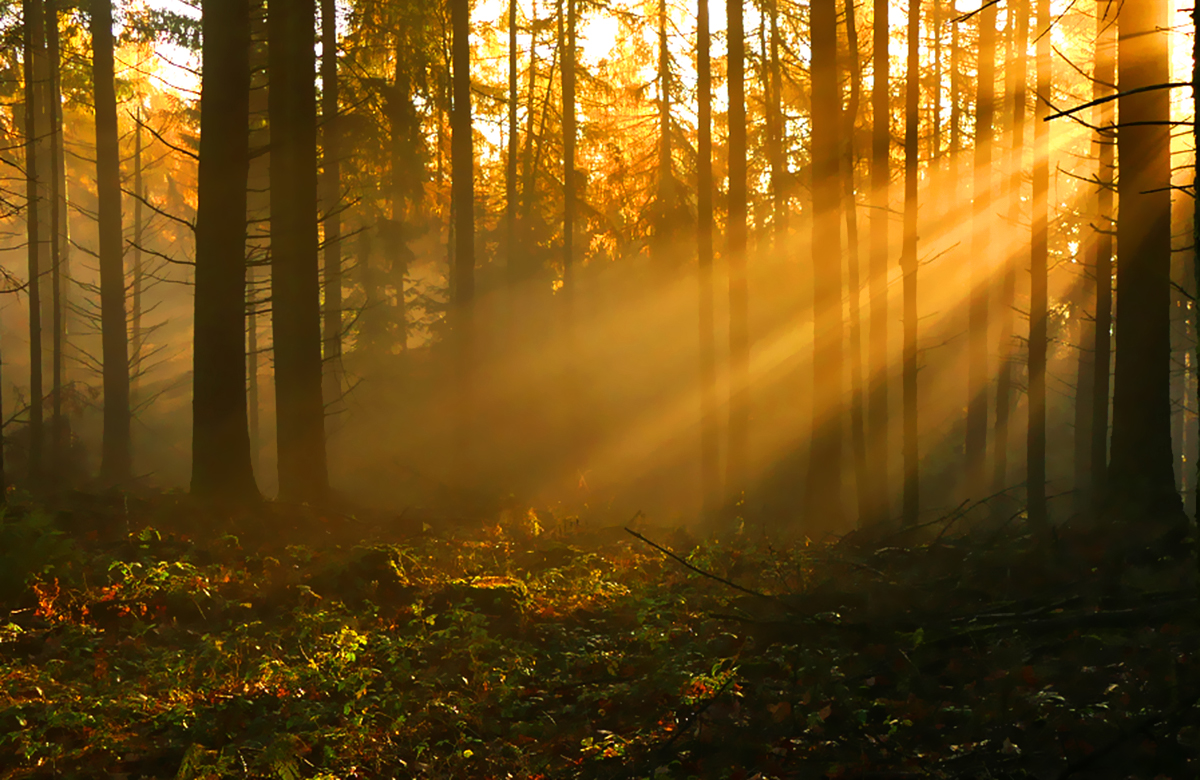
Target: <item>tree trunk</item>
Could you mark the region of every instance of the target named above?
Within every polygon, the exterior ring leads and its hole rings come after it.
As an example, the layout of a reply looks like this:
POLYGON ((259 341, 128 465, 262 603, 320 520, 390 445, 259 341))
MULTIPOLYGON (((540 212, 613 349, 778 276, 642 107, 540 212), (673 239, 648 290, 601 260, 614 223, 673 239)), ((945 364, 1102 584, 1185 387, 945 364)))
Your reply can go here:
POLYGON ((918 248, 918 149, 920 125, 919 101, 920 95, 920 4, 912 3, 909 12, 906 87, 905 182, 904 234, 902 259, 904 311, 903 354, 903 454, 904 470, 902 519, 905 525, 914 526, 918 521, 920 505, 918 443, 918 356, 917 345, 918 323, 917 296, 918 248))
POLYGON ((142 299, 144 283, 142 253, 141 249, 143 242, 143 159, 142 112, 140 104, 136 110, 134 135, 135 147, 133 161, 134 168, 133 183, 133 213, 132 278, 131 282, 132 302, 131 333, 131 407, 135 401, 137 388, 141 376, 143 303, 142 299))
POLYGON ((871 172, 871 242, 869 264, 869 296, 870 304, 867 417, 869 472, 882 487, 869 516, 872 522, 884 521, 888 515, 889 473, 888 322, 889 210, 891 179, 891 122, 889 56, 889 0, 874 0, 873 41, 874 80, 872 95, 873 126, 871 172))
MULTIPOLYGON (((505 208, 506 230, 506 275, 511 288, 520 280, 518 254, 517 221, 518 165, 519 148, 518 121, 518 74, 517 70, 518 54, 518 0, 509 0, 508 17, 509 29, 508 52, 508 143, 506 163, 506 191, 505 208)), ((532 115, 533 107, 531 103, 527 109, 532 115)))
POLYGON ((456 443, 457 472, 461 477, 469 462, 469 438, 472 434, 472 391, 474 270, 475 264, 474 248, 475 240, 472 121, 470 67, 470 0, 451 0, 453 105, 451 121, 454 223, 455 242, 451 276, 453 295, 452 308, 455 331, 459 402, 458 439, 456 443))
POLYGON ((701 489, 704 519, 709 528, 715 524, 721 490, 719 468, 719 435, 716 411, 713 260, 714 260, 711 47, 709 0, 697 0, 698 153, 697 168, 697 232, 699 296, 700 460, 701 489))
POLYGON ((52 480, 55 487, 61 486, 64 469, 64 443, 65 431, 62 400, 63 382, 63 365, 64 309, 65 305, 63 265, 68 245, 66 224, 66 187, 61 90, 61 62, 57 7, 56 0, 46 0, 45 12, 50 81, 51 165, 50 211, 52 326, 52 395, 51 454, 52 480))
POLYGON ((104 415, 101 472, 101 480, 110 485, 122 484, 130 479, 132 467, 130 428, 130 394, 128 341, 126 318, 119 139, 115 87, 112 8, 110 0, 98 0, 92 4, 91 28, 93 47, 93 71, 96 124, 97 184, 98 204, 104 415))
MULTIPOLYGON (((749 350, 747 274, 746 269, 747 231, 747 126, 745 90, 745 38, 742 0, 726 0, 728 47, 728 207, 726 231, 729 307, 730 390, 726 474, 726 490, 733 507, 744 495, 746 490, 749 425, 749 350)), ((829 67, 836 67, 836 61, 829 61, 829 67)))
POLYGON ((780 58, 781 45, 778 0, 770 0, 770 95, 769 118, 772 126, 769 136, 770 143, 769 162, 771 169, 771 191, 773 202, 773 223, 776 248, 785 244, 789 221, 788 204, 788 181, 787 161, 784 153, 785 133, 782 105, 782 70, 780 58))
POLYGON ((808 501, 806 515, 816 533, 842 529, 843 513, 841 499, 843 330, 841 296, 841 243, 838 219, 840 198, 838 134, 843 131, 840 120, 840 93, 836 66, 838 33, 836 0, 814 0, 811 11, 812 67, 812 186, 814 209, 812 242, 814 323, 815 327, 813 372, 812 439, 806 490, 808 501))
MULTIPOLYGON (((1117 358, 1114 385, 1112 447, 1108 489, 1111 506, 1171 520, 1183 515, 1172 464, 1170 389, 1170 303, 1171 212, 1170 93, 1163 89, 1120 97, 1118 108, 1121 126, 1117 133, 1122 174, 1117 181, 1120 209, 1117 224, 1117 358)), ((1166 0, 1144 0, 1123 6, 1118 16, 1119 86, 1122 93, 1169 82, 1168 17, 1166 0)))
POLYGON ((411 78, 407 65, 408 55, 405 35, 397 31, 392 95, 390 99, 391 161, 391 219, 388 228, 388 238, 392 252, 393 274, 399 278, 397 308, 393 318, 398 328, 396 339, 402 350, 407 349, 408 331, 406 290, 409 250, 406 235, 408 193, 413 190, 413 183, 405 177, 404 158, 412 153, 418 142, 415 133, 416 120, 413 115, 411 78))
MULTIPOLYGON (((1200 118, 1200 3, 1194 5, 1192 14, 1193 28, 1193 69, 1192 73, 1194 117, 1200 118)), ((1193 254, 1192 258, 1194 279, 1193 293, 1200 296, 1200 197, 1194 197, 1192 201, 1193 205, 1193 254)), ((1193 305, 1190 319, 1197 337, 1193 359, 1193 368, 1197 373, 1197 394, 1194 400, 1200 403, 1200 311, 1193 305)), ((1200 527, 1200 458, 1198 458, 1196 469, 1193 473, 1196 477, 1194 484, 1197 527, 1200 527)), ((1193 191, 1200 195, 1200 153, 1193 163, 1193 191)), ((1200 150, 1200 121, 1194 121, 1193 126, 1193 141, 1195 149, 1200 150)), ((1200 569, 1200 535, 1195 536, 1195 563, 1200 569)), ((2 464, 0 464, 0 477, 2 477, 2 464)), ((1196 586, 1200 589, 1200 577, 1196 586)))
POLYGON ((854 0, 845 0, 844 7, 847 38, 847 54, 846 69, 850 84, 850 99, 844 119, 843 165, 842 177, 847 239, 847 290, 849 297, 849 340, 851 387, 850 426, 855 471, 858 523, 861 528, 876 519, 871 516, 880 493, 886 494, 886 482, 883 490, 870 480, 864 416, 864 383, 862 357, 862 329, 859 239, 855 179, 855 150, 853 141, 861 98, 861 76, 854 0))
POLYGON ((970 291, 968 332, 969 342, 968 389, 965 451, 968 495, 975 500, 982 499, 986 491, 984 472, 987 440, 989 351, 988 347, 990 266, 986 259, 990 256, 992 209, 990 193, 993 178, 992 163, 993 130, 995 103, 996 5, 986 6, 977 16, 979 35, 979 55, 975 137, 971 287, 970 291))
POLYGON ((666 0, 659 0, 658 13, 659 62, 658 67, 659 108, 658 203, 657 223, 655 229, 655 243, 656 265, 660 271, 664 269, 672 252, 671 239, 671 223, 674 198, 674 184, 672 166, 672 149, 670 133, 671 110, 670 95, 670 58, 667 34, 667 11, 666 0))
POLYGON ((259 494, 253 473, 247 407, 245 326, 247 178, 249 173, 250 9, 248 0, 205 0, 202 7, 203 67, 196 234, 192 494, 240 502, 257 500, 259 494))
POLYGON ((44 52, 43 6, 41 0, 24 0, 24 32, 23 73, 25 93, 25 109, 24 113, 26 186, 27 203, 26 212, 27 239, 29 315, 30 375, 28 478, 31 486, 38 486, 42 476, 43 400, 41 303, 40 290, 40 253, 42 241, 42 183, 39 179, 39 153, 43 145, 40 139, 45 129, 38 120, 43 110, 40 101, 45 91, 38 85, 36 61, 44 52))
POLYGON ((328 485, 322 392, 320 286, 316 159, 317 147, 314 34, 316 21, 315 0, 294 0, 268 4, 271 150, 271 283, 274 348, 279 494, 284 501, 322 503, 328 496, 328 485))
POLYGON ((342 315, 341 176, 341 153, 339 105, 338 42, 336 0, 321 0, 322 48, 321 71, 322 84, 323 160, 322 197, 324 204, 324 312, 323 323, 325 395, 328 402, 335 402, 341 398, 342 315))
MULTIPOLYGON (((1048 348, 1047 318, 1048 314, 1048 274, 1049 252, 1048 242, 1049 154, 1049 125, 1046 121, 1052 96, 1052 68, 1050 35, 1039 35, 1037 46, 1037 90, 1034 155, 1036 160, 1033 175, 1030 325, 1029 352, 1029 415, 1027 439, 1027 497, 1029 522, 1035 527, 1045 527, 1048 522, 1046 500, 1046 378, 1048 348)), ((1050 0, 1037 0, 1037 30, 1048 31, 1051 24, 1050 0)))
MULTIPOLYGON (((1093 515, 1100 507, 1100 502, 1107 491, 1109 417, 1111 404, 1113 299, 1113 249, 1116 130, 1097 131, 1094 138, 1097 149, 1097 232, 1091 247, 1096 279, 1095 348, 1093 390, 1093 416, 1091 428, 1091 459, 1092 489, 1089 506, 1093 515)), ((1116 12, 1106 15, 1100 11, 1097 21, 1096 65, 1093 80, 1093 96, 1097 99, 1111 95, 1116 86, 1116 12)), ((1093 124, 1099 128, 1112 128, 1115 122, 1115 102, 1107 102, 1093 109, 1093 124)))
MULTIPOLYGON (((1000 297, 1000 357, 993 445, 993 493, 999 493, 1008 488, 1008 458, 1010 417, 1013 404, 1012 396, 1015 352, 1014 329, 1017 277, 1017 258, 1015 254, 1005 258, 1000 297)), ((1020 223, 1022 206, 1021 193, 1024 174, 1025 129, 1027 109, 1028 38, 1031 13, 1030 0, 1021 0, 1014 8, 1016 15, 1014 30, 1015 66, 1010 66, 1008 82, 1009 92, 1013 99, 1011 150, 1009 156, 1010 175, 1009 182, 1009 224, 1014 227, 1020 223)))

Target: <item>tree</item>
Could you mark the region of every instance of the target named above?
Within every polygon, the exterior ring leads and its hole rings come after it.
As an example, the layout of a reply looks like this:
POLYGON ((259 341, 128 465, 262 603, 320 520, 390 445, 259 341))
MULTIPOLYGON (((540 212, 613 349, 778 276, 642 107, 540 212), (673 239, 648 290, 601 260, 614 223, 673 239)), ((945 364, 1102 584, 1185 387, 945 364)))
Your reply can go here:
POLYGON ((46 0, 45 11, 49 74, 51 137, 51 158, 50 217, 52 324, 52 378, 51 453, 52 479, 57 482, 61 479, 64 464, 65 420, 62 401, 64 376, 64 341, 66 297, 64 287, 66 258, 68 253, 66 180, 61 89, 61 62, 57 7, 56 0, 46 0))
MULTIPOLYGON (((730 500, 737 502, 746 489, 749 425, 749 359, 748 294, 746 264, 747 234, 747 128, 745 85, 745 38, 742 0, 727 0, 728 70, 728 168, 729 176, 726 233, 726 256, 728 272, 730 388, 726 474, 726 491, 730 500)), ((830 67, 836 67, 836 62, 831 60, 830 67)))
POLYGON ((452 36, 452 68, 453 106, 451 119, 452 145, 451 154, 455 244, 453 262, 451 267, 452 307, 455 328, 457 372, 460 412, 456 445, 459 469, 466 465, 473 405, 470 399, 472 377, 474 278, 475 261, 474 180, 470 64, 470 0, 450 0, 452 36))
POLYGON ((43 382, 40 277, 40 251, 43 238, 40 232, 42 225, 41 204, 43 184, 39 178, 39 149, 44 128, 38 120, 44 108, 41 104, 42 93, 37 76, 36 61, 44 46, 43 8, 41 0, 24 0, 23 74, 25 93, 25 143, 26 215, 28 272, 30 367, 29 457, 28 468, 30 482, 36 486, 42 475, 43 407, 43 382))
POLYGON ((843 331, 841 297, 841 244, 838 220, 840 199, 838 136, 840 128, 840 93, 836 66, 838 33, 836 0, 814 0, 811 12, 812 68, 812 185, 814 209, 812 243, 814 323, 815 327, 812 438, 806 489, 808 500, 807 515, 822 531, 840 528, 844 517, 841 502, 842 428, 841 412, 843 357, 843 331))
POLYGON ((321 0, 321 29, 322 51, 321 65, 322 95, 323 149, 322 199, 324 206, 324 289, 325 293, 323 325, 324 359, 328 365, 325 374, 325 396, 332 401, 341 396, 342 301, 341 182, 338 50, 336 0, 321 0))
MULTIPOLYGON (((519 279, 518 269, 517 208, 519 139, 518 128, 518 51, 517 0, 509 0, 508 17, 509 32, 508 43, 508 82, 507 111, 508 143, 506 160, 505 199, 506 239, 506 268, 509 284, 514 286, 519 279)), ((528 108, 532 114, 532 103, 528 108)))
POLYGON ((920 127, 920 3, 913 1, 909 6, 906 86, 904 235, 902 256, 904 329, 903 338, 903 458, 904 468, 902 521, 911 527, 917 523, 920 506, 918 434, 918 344, 917 274, 919 266, 917 253, 918 243, 918 148, 920 127))
POLYGON ((316 155, 317 147, 314 32, 316 23, 315 0, 295 0, 268 4, 269 48, 269 111, 271 134, 271 282, 279 484, 280 497, 288 501, 322 503, 328 496, 328 487, 322 391, 321 331, 316 155))
MULTIPOLYGON (((871 163, 871 202, 869 276, 870 321, 866 428, 868 432, 869 472, 887 486, 889 465, 888 364, 888 299, 887 282, 889 258, 889 209, 891 178, 891 125, 889 57, 889 0, 874 0, 872 113, 873 117, 871 163)), ((872 510, 873 520, 887 519, 887 489, 878 492, 883 496, 872 510)))
POLYGON ((1119 109, 1118 149, 1121 171, 1117 184, 1120 207, 1117 222, 1116 360, 1112 428, 1112 449, 1107 488, 1110 508, 1130 508, 1143 516, 1182 521, 1182 507, 1176 487, 1172 458, 1170 386, 1170 287, 1171 225, 1170 96, 1164 88, 1141 93, 1133 90, 1167 84, 1170 72, 1167 30, 1170 24, 1165 0, 1147 0, 1123 5, 1118 15, 1119 109))
MULTIPOLYGON (((1031 524, 1037 527, 1047 525, 1046 490, 1046 380, 1048 341, 1047 324, 1048 306, 1049 227, 1048 222, 1049 172, 1049 124, 1045 121, 1049 113, 1052 84, 1051 44, 1049 35, 1040 35, 1037 44, 1037 91, 1032 210, 1031 283, 1029 357, 1029 417, 1027 439, 1027 490, 1028 516, 1031 524)), ((1048 30, 1051 23, 1049 0, 1037 0, 1037 26, 1040 31, 1048 30)))
POLYGON ((250 72, 250 5, 248 0, 204 0, 202 8, 203 40, 198 192, 196 231, 192 494, 243 502, 259 498, 253 471, 247 405, 245 320, 247 179, 249 174, 250 72))
POLYGON ((711 42, 708 0, 697 0, 697 83, 698 96, 697 195, 697 235, 699 296, 700 463, 701 487, 705 519, 710 525, 715 522, 716 500, 720 493, 718 425, 716 417, 713 262, 714 258, 711 42))
POLYGON ((97 178, 104 409, 104 426, 102 447, 101 480, 111 486, 129 481, 132 470, 129 357, 126 313, 122 218, 120 156, 115 85, 112 7, 110 0, 93 0, 91 23, 96 134, 97 178))

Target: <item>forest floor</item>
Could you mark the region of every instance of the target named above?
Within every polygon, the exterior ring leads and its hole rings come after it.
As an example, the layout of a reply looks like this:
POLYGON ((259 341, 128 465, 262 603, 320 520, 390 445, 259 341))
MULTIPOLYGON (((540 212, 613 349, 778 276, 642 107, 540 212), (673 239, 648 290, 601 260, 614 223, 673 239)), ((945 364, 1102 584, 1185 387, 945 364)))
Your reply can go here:
POLYGON ((1189 559, 1176 563, 1145 551, 1118 559, 1110 551, 1131 549, 1114 530, 1034 538, 1018 521, 961 531, 955 517, 911 532, 848 537, 835 544, 779 546, 745 536, 699 543, 683 531, 654 528, 638 517, 632 527, 582 528, 529 514, 462 525, 440 534, 423 522, 373 523, 275 506, 253 520, 211 521, 165 497, 147 502, 88 499, 55 514, 17 505, 0 521, 0 777, 5 778, 659 778, 1193 778, 1200 775, 1200 637, 1189 559))

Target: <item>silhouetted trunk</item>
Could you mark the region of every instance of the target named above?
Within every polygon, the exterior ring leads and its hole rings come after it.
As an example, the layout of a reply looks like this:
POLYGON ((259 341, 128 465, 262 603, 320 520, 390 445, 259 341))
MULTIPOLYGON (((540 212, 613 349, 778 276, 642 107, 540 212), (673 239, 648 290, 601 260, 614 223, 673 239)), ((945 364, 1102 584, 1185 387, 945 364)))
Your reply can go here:
POLYGON ((133 216, 132 275, 131 285, 132 301, 131 332, 131 406, 135 401, 142 368, 141 364, 143 335, 142 329, 143 307, 142 299, 144 282, 143 275, 142 248, 143 240, 143 161, 142 112, 140 104, 136 109, 134 136, 135 147, 133 161, 134 168, 133 181, 133 216))
MULTIPOLYGON (((1048 344, 1047 322, 1048 312, 1049 125, 1044 119, 1049 115, 1052 81, 1051 41, 1049 35, 1040 35, 1037 44, 1037 88, 1032 207, 1031 284, 1029 357, 1029 414, 1027 438, 1027 496, 1029 521, 1035 528, 1048 524, 1046 502, 1046 379, 1048 344)), ((1051 23, 1050 0, 1037 0, 1037 27, 1039 31, 1048 30, 1051 23)))
POLYGON ((43 404, 43 384, 40 279, 40 250, 44 238, 41 234, 42 223, 42 184, 39 180, 40 169, 38 156, 42 146, 41 137, 44 129, 38 119, 43 110, 40 101, 45 92, 38 85, 36 62, 38 57, 44 55, 44 40, 43 9, 41 0, 24 0, 24 31, 23 73, 25 93, 24 124, 25 139, 27 255, 29 310, 30 378, 28 472, 30 484, 37 487, 42 476, 43 404))
MULTIPOLYGON (((998 493, 1008 488, 1008 458, 1010 417, 1013 404, 1012 398, 1015 348, 1014 333, 1017 275, 1017 252, 1005 258, 1001 282, 999 318, 1000 322, 1000 356, 993 447, 993 492, 998 493)), ((1013 226, 1020 224, 1022 207, 1021 193, 1024 176, 1023 159, 1025 148, 1025 130, 1027 107, 1028 40, 1031 10, 1029 0, 1021 0, 1014 8, 1016 14, 1013 46, 1015 61, 1009 68, 1007 83, 1013 103, 1011 147, 1009 157, 1009 223, 1013 226)))
POLYGON ((806 517, 815 532, 840 530, 843 519, 841 500, 842 453, 843 337, 840 227, 838 223, 839 205, 842 195, 839 180, 840 161, 838 136, 843 130, 840 121, 840 94, 837 69, 837 0, 814 0, 811 11, 812 69, 812 184, 814 215, 812 241, 813 274, 814 342, 812 420, 812 438, 806 489, 807 500, 806 517))
MULTIPOLYGON (((576 0, 561 0, 565 5, 565 33, 562 43, 563 47, 561 71, 563 140, 563 191, 564 206, 563 221, 563 292, 567 332, 570 337, 571 319, 571 307, 575 291, 573 281, 575 219, 576 209, 576 172, 575 168, 576 136, 576 0)), ((558 17, 563 20, 562 12, 558 17)))
POLYGON ((991 253, 991 222, 993 218, 991 200, 993 131, 995 102, 996 5, 989 5, 977 15, 979 35, 979 55, 976 112, 971 270, 968 333, 969 345, 968 390, 965 451, 968 495, 975 500, 983 499, 986 488, 984 480, 988 420, 989 318, 988 305, 991 269, 987 259, 991 253))
MULTIPOLYGON (((1095 338, 1093 409, 1091 431, 1091 460, 1092 492, 1088 506, 1094 514, 1106 492, 1108 460, 1108 440, 1111 397, 1112 357, 1111 353, 1113 314, 1113 254, 1116 130, 1102 130, 1095 133, 1098 190, 1096 203, 1097 215, 1096 233, 1091 244, 1096 285, 1095 338)), ((1099 99, 1113 94, 1116 83, 1116 10, 1106 15, 1101 8, 1097 21, 1096 65, 1093 80, 1093 97, 1099 99)), ((1093 124, 1099 128, 1111 128, 1115 122, 1115 102, 1107 102, 1093 109, 1093 124)))
POLYGON ((321 0, 322 48, 321 70, 322 86, 323 160, 324 242, 324 310, 323 329, 325 372, 325 397, 328 402, 334 402, 341 398, 342 315, 341 176, 340 163, 341 153, 339 106, 338 38, 335 0, 321 0))
MULTIPOLYGON (((729 305, 729 409, 726 488, 729 500, 735 505, 746 489, 749 424, 749 357, 748 296, 746 266, 747 234, 747 126, 745 94, 745 38, 742 0, 726 0, 728 47, 727 71, 729 104, 728 115, 728 203, 726 235, 729 305)), ((836 68, 836 62, 831 60, 828 66, 836 68)), ((836 150, 832 159, 836 162, 836 150)))
POLYGON ((452 314, 455 331, 459 410, 457 452, 457 467, 459 475, 467 464, 473 405, 471 399, 472 389, 474 270, 474 241, 475 237, 473 163, 472 114, 470 88, 470 0, 450 0, 452 31, 452 68, 453 104, 451 121, 452 143, 452 185, 455 241, 453 263, 450 270, 453 295, 452 314))
POLYGON ((917 301, 918 241, 919 124, 920 72, 920 4, 912 3, 909 10, 906 86, 905 180, 904 234, 902 259, 904 312, 903 345, 903 453, 904 471, 902 520, 905 525, 911 526, 917 524, 920 507, 918 443, 918 353, 917 349, 918 319, 917 301))
MULTIPOLYGON (((514 285, 519 279, 517 224, 518 160, 519 151, 518 118, 518 80, 517 63, 518 57, 517 0, 509 0, 508 17, 509 28, 508 51, 508 143, 506 165, 506 190, 505 209, 506 231, 506 271, 509 284, 514 285)), ((533 108, 531 103, 526 109, 532 114, 533 108)))
POLYGON ((890 82, 888 45, 889 39, 889 0, 874 0, 873 41, 873 58, 874 78, 872 92, 871 217, 870 223, 871 239, 869 267, 870 332, 869 339, 867 419, 869 471, 882 489, 877 491, 878 498, 870 514, 870 520, 877 523, 888 517, 889 475, 888 327, 889 209, 891 178, 891 115, 889 88, 890 82))
POLYGON ((250 69, 250 8, 248 0, 204 0, 202 11, 203 56, 196 233, 192 493, 198 496, 250 502, 259 496, 253 472, 247 406, 245 320, 247 214, 247 182, 249 171, 250 69))
POLYGON ((658 203, 657 223, 655 231, 656 264, 661 271, 666 265, 671 252, 671 225, 674 196, 674 187, 672 167, 672 148, 670 134, 671 108, 670 97, 670 65, 667 32, 667 13, 666 0, 658 0, 658 27, 659 49, 658 54, 659 126, 658 185, 657 199, 658 203))
POLYGON ((1120 128, 1118 134, 1121 174, 1118 180, 1120 207, 1117 223, 1117 255, 1116 370, 1114 382, 1112 449, 1108 487, 1110 504, 1140 514, 1174 519, 1182 514, 1172 461, 1170 389, 1171 336, 1170 332, 1171 182, 1170 139, 1170 93, 1164 89, 1129 95, 1131 90, 1169 83, 1168 17, 1166 0, 1143 0, 1123 5, 1118 16, 1119 89, 1127 95, 1119 99, 1120 128))
POLYGON ((279 496, 286 501, 319 503, 327 499, 328 487, 322 390, 320 286, 316 160, 317 148, 314 32, 316 23, 315 0, 294 0, 268 4, 270 89, 269 106, 271 137, 271 282, 279 484, 279 496))
MULTIPOLYGON (((1097 298, 1097 282, 1095 254, 1092 248, 1094 241, 1086 241, 1080 258, 1081 266, 1079 305, 1080 313, 1076 318, 1078 335, 1075 387, 1073 454, 1073 474, 1074 480, 1073 505, 1076 515, 1084 515, 1089 511, 1093 486, 1092 456, 1095 395, 1096 322, 1095 305, 1097 298)), ((1102 221, 1092 212, 1095 227, 1100 227, 1102 221)), ((1098 14, 1103 16, 1104 6, 1098 5, 1098 14)), ((1100 86, 1093 78, 1093 91, 1100 86)))
POLYGON ((719 470, 719 435, 716 411, 713 260, 714 254, 711 42, 708 0, 697 0, 697 88, 698 92, 697 231, 699 298, 700 460, 702 502, 705 522, 711 527, 715 522, 721 490, 719 470))
MULTIPOLYGON (((1193 31, 1193 69, 1192 73, 1194 117, 1200 118, 1200 3, 1196 3, 1192 11, 1193 31)), ((1193 205, 1193 228, 1192 232, 1193 246, 1192 258, 1194 279, 1193 294, 1200 295, 1200 197, 1194 197, 1192 201, 1193 205)), ((1197 340, 1193 357, 1193 370, 1198 373, 1195 400, 1200 405, 1200 312, 1193 306, 1190 318, 1197 340)), ((1195 507, 1196 517, 1200 518, 1200 459, 1198 457, 1195 473, 1194 489, 1196 493, 1195 507)), ((1200 193, 1200 153, 1193 162, 1193 188, 1195 193, 1200 193)), ((1200 121, 1194 121, 1193 126, 1193 141, 1195 149, 1200 150, 1200 121)), ((1200 568, 1200 536, 1195 537, 1195 563, 1200 568)), ((1194 453, 1188 452, 1184 456, 1195 457, 1194 453)), ((0 478, 2 478, 2 463, 0 463, 0 478)), ((1200 588, 1200 577, 1196 584, 1200 588)), ((1196 525, 1200 527, 1199 518, 1196 525)))
POLYGON ((110 485, 125 483, 131 477, 132 461, 130 430, 130 380, 125 295, 119 138, 115 89, 112 8, 110 0, 96 0, 92 5, 91 23, 96 134, 98 215, 104 409, 101 480, 110 485))
POLYGON ((64 264, 68 245, 66 225, 66 187, 61 90, 60 38, 56 0, 46 0, 45 11, 50 83, 49 117, 51 124, 50 148, 52 157, 50 197, 52 330, 52 357, 51 474, 55 486, 61 484, 64 461, 64 441, 65 431, 62 400, 64 357, 63 353, 64 331, 64 264))
POLYGON ((844 203, 847 237, 847 286, 850 318, 849 339, 851 390, 850 422, 853 456, 855 468, 858 523, 860 527, 872 521, 873 498, 886 493, 886 484, 880 485, 870 481, 864 419, 864 383, 862 357, 862 329, 860 267, 860 258, 855 181, 855 152, 853 140, 861 98, 861 76, 854 0, 845 0, 844 8, 847 37, 847 57, 846 68, 850 83, 850 99, 844 119, 843 140, 843 170, 841 178, 844 188, 844 203))
POLYGON ((389 102, 391 141, 391 180, 390 185, 391 217, 387 232, 391 250, 394 277, 398 278, 396 309, 392 318, 397 327, 395 340, 402 350, 407 349, 408 331, 406 289, 410 253, 406 235, 408 193, 413 190, 413 183, 406 178, 405 159, 413 154, 419 143, 415 135, 416 121, 413 115, 411 78, 408 66, 407 38, 402 31, 397 31, 393 88, 389 102))
POLYGON ((771 126, 769 134, 769 163, 771 167, 771 192, 773 204, 773 223, 776 248, 784 246, 789 222, 788 203, 788 182, 787 161, 784 153, 785 133, 782 109, 782 69, 780 60, 781 40, 780 36, 778 0, 769 0, 770 4, 770 91, 769 122, 771 126))
MULTIPOLYGON (((530 45, 526 128, 525 141, 522 201, 522 234, 524 238, 523 249, 526 254, 534 250, 533 240, 532 211, 536 197, 535 144, 536 89, 537 81, 537 0, 531 0, 530 23, 530 45)), ((521 270, 523 275, 531 270, 523 264, 521 270)))

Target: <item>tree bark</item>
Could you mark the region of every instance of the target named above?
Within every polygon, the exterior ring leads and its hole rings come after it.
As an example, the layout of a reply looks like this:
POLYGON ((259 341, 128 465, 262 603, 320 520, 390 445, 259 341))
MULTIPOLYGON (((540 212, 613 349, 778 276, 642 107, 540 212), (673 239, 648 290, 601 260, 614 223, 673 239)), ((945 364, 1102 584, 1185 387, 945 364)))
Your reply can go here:
POLYGON ((249 173, 250 67, 250 6, 248 0, 204 0, 202 8, 203 62, 196 237, 192 494, 206 498, 243 502, 256 500, 259 495, 253 472, 247 407, 245 319, 246 294, 247 182, 249 173))
POLYGON ((338 32, 335 0, 321 0, 321 27, 322 47, 321 70, 322 87, 323 161, 322 198, 324 205, 324 303, 323 322, 325 397, 328 402, 340 400, 342 389, 342 291, 341 148, 339 106, 338 32))
POLYGON ((314 32, 316 23, 315 0, 291 0, 268 4, 271 150, 271 283, 274 348, 279 494, 284 501, 322 503, 329 496, 322 391, 320 284, 318 241, 318 212, 317 147, 314 32))
POLYGON ((815 532, 839 531, 843 523, 841 492, 842 459, 843 331, 841 295, 841 241, 838 220, 841 194, 838 134, 843 131, 840 120, 841 105, 837 69, 837 0, 814 0, 811 11, 812 67, 812 184, 814 215, 812 242, 814 323, 815 329, 813 372, 812 439, 806 490, 808 501, 806 515, 815 532))

